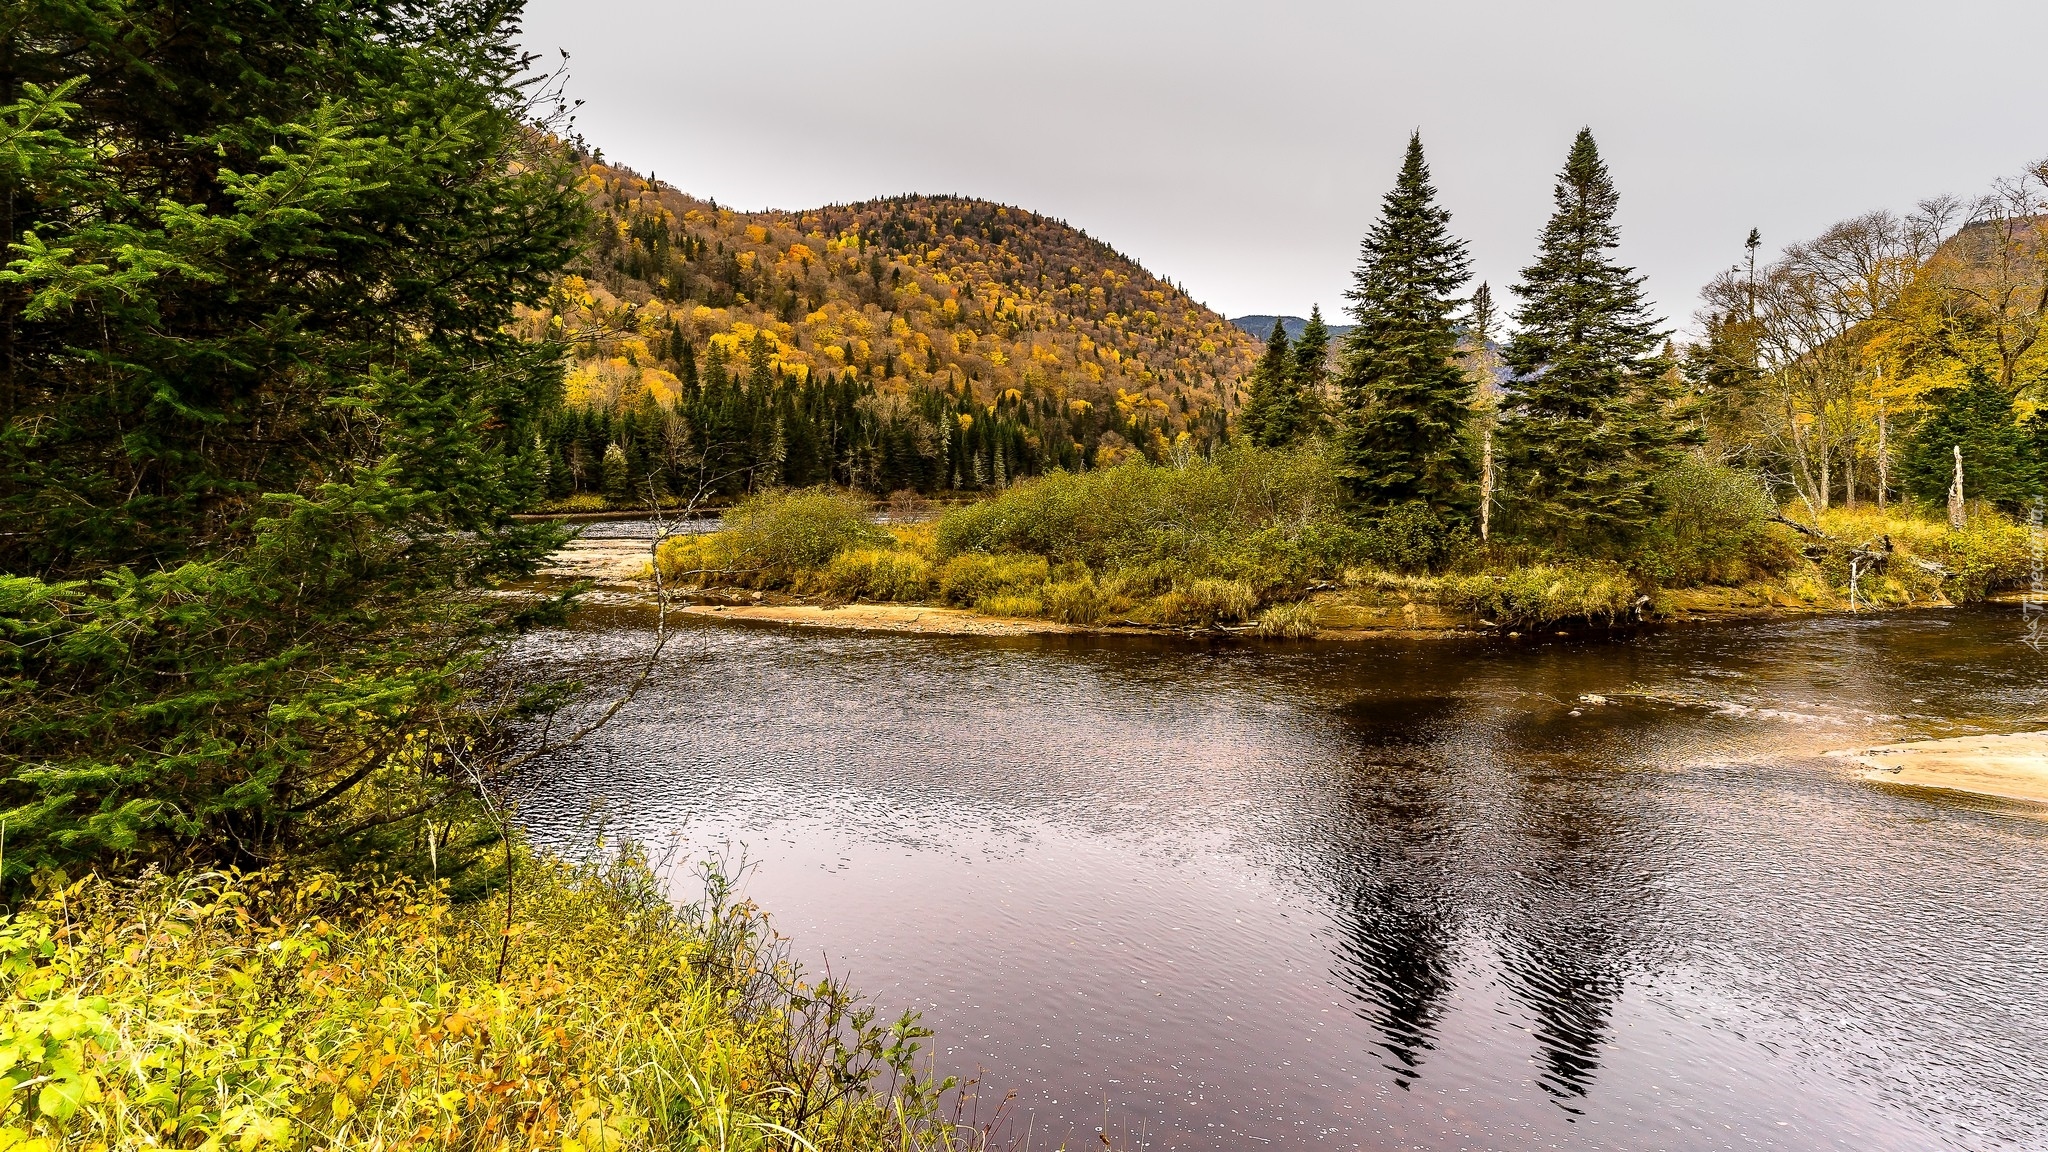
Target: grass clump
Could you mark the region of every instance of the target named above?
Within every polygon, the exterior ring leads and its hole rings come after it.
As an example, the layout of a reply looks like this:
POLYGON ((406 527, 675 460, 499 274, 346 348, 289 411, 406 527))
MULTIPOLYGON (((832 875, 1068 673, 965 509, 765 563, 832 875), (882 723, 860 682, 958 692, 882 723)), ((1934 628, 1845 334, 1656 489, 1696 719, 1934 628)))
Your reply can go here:
POLYGON ((1002 592, 982 599, 974 603, 975 610, 989 616, 1027 618, 1040 616, 1045 607, 1043 599, 1039 596, 1013 592, 1002 592))
POLYGON ((584 868, 541 861, 524 868, 510 925, 501 904, 454 906, 437 887, 416 882, 275 873, 154 875, 122 884, 92 878, 54 891, 0 920, 0 972, 6 977, 0 1145, 18 1152, 150 1147, 476 1149, 574 1149, 951 1147, 945 1125, 933 1123, 940 1090, 910 1066, 925 1033, 910 1016, 882 1026, 839 985, 807 982, 752 905, 732 902, 729 886, 714 874, 705 902, 676 910, 646 867, 630 859, 584 868))
POLYGON ((1506 627, 1531 628, 1566 623, 1613 625, 1632 617, 1639 594, 1637 581, 1617 565, 1590 562, 1571 565, 1544 564, 1503 571, 1445 578, 1437 586, 1437 600, 1446 606, 1466 609, 1506 627))
POLYGON ((862 547, 838 553, 810 580, 811 590, 833 597, 849 600, 863 599, 888 603, 910 603, 925 600, 935 588, 931 562, 914 552, 887 548, 862 547))
POLYGON ((1040 588, 1051 580, 1051 566, 1044 557, 1012 553, 994 554, 966 553, 953 556, 945 562, 938 574, 938 588, 941 598, 948 603, 970 607, 995 596, 1040 588))
POLYGON ((1152 605, 1151 613, 1159 623, 1188 627, 1203 628, 1244 622, 1252 617, 1259 609, 1259 598, 1249 583, 1241 580, 1213 579, 1196 579, 1165 594, 1152 605))
POLYGON ((1318 613, 1314 605, 1306 601, 1296 601, 1271 606, 1260 613, 1255 623, 1255 633, 1262 638, 1289 640, 1314 638, 1318 630, 1318 613))

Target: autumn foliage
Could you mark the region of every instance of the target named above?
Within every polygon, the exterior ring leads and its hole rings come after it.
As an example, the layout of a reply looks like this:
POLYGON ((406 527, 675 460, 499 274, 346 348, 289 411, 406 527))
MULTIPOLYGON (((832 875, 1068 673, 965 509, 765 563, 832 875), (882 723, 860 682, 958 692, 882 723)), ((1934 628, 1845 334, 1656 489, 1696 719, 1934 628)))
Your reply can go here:
POLYGON ((672 489, 708 457, 720 475, 744 470, 748 484, 829 482, 872 488, 975 489, 1054 468, 1085 469, 1136 456, 1163 460, 1179 443, 1200 450, 1224 438, 1226 398, 1255 359, 1256 344, 1220 316, 1081 231, 1031 212, 968 198, 911 196, 798 212, 738 212, 591 159, 580 178, 597 215, 585 253, 543 307, 522 318, 528 336, 564 336, 575 349, 565 392, 569 412, 598 415, 553 435, 556 495, 600 489, 595 461, 615 442, 628 454, 635 483, 654 474, 672 489))

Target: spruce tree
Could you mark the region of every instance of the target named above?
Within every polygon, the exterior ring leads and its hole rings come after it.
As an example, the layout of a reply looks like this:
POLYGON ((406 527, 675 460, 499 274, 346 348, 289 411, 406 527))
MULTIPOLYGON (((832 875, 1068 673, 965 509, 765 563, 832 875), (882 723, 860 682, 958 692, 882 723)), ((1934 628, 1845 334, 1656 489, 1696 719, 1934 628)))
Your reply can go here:
POLYGON ((0 89, 9 254, 0 273, 0 637, 0 894, 11 894, 33 869, 337 864, 360 857, 473 883, 476 841, 456 829, 488 827, 477 793, 531 699, 480 670, 531 619, 532 605, 488 591, 525 575, 561 538, 554 528, 515 520, 546 484, 535 436, 560 403, 564 346, 515 336, 518 310, 543 305, 555 274, 583 248, 590 214, 557 124, 537 129, 517 5, 446 0, 263 4, 139 3, 10 5, 0 89))
POLYGON ((1264 356, 1254 370, 1249 394, 1239 414, 1239 431, 1246 439, 1259 446, 1270 446, 1276 442, 1276 436, 1285 432, 1285 391, 1292 368, 1289 344, 1282 320, 1276 319, 1268 340, 1264 356))
POLYGON ((1313 305, 1309 319, 1294 346, 1290 394, 1293 404, 1292 441, 1322 432, 1325 416, 1321 390, 1326 378, 1329 347, 1328 329, 1321 315, 1319 305, 1313 305))
POLYGON ((1365 238, 1349 298, 1356 327, 1346 336, 1340 377, 1337 449, 1339 472, 1356 502, 1377 510, 1410 503, 1426 505, 1440 520, 1464 520, 1473 505, 1473 462, 1464 435, 1470 387, 1462 369, 1453 314, 1459 303, 1453 294, 1467 278, 1469 263, 1464 244, 1448 232, 1449 213, 1437 203, 1418 134, 1413 134, 1394 188, 1383 199, 1381 218, 1365 238))
POLYGON ((1973 364, 1962 383, 1939 390, 1932 397, 1932 408, 1910 441, 1902 465, 1906 490, 1931 504, 1939 505, 1946 497, 1953 475, 1953 450, 1959 447, 1964 457, 1966 498, 1984 500, 2010 512, 2020 512, 2048 488, 2048 460, 2041 451, 2048 422, 2038 413, 2026 424, 2017 420, 2013 402, 1986 367, 1973 364))
POLYGON ((1648 311, 1640 278, 1609 255, 1620 240, 1614 218, 1618 197, 1589 129, 1580 130, 1555 188, 1555 211, 1541 234, 1539 255, 1513 290, 1523 300, 1504 359, 1515 379, 1499 431, 1503 502, 1514 532, 1524 539, 1599 551, 1619 548, 1656 510, 1653 477, 1669 463, 1680 437, 1668 410, 1667 363, 1656 355, 1663 334, 1648 311))

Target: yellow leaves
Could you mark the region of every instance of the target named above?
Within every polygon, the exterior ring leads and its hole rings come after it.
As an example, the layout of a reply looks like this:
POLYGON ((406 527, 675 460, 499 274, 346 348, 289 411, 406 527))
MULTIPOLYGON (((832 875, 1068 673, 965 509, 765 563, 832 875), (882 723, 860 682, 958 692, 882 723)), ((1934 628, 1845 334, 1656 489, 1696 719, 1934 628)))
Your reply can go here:
POLYGON ((786 252, 786 259, 807 266, 814 258, 814 253, 807 245, 800 243, 793 243, 786 252))
POLYGON ((753 244, 766 244, 768 237, 767 229, 758 225, 747 225, 744 230, 745 237, 753 244))
POLYGON ((1156 410, 1163 413, 1168 409, 1165 400, 1142 393, 1131 393, 1120 387, 1116 389, 1116 409, 1127 418, 1151 410, 1156 410))

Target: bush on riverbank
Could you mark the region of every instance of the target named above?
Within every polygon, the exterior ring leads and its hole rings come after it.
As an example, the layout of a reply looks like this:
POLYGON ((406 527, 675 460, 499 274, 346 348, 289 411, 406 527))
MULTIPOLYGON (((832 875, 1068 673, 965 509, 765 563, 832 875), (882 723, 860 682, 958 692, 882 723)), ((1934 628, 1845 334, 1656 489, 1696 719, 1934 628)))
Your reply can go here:
POLYGON ((405 880, 274 873, 153 875, 122 883, 91 879, 53 890, 0 921, 0 967, 7 989, 0 1029, 0 1147, 13 1151, 140 1147, 609 1149, 954 1147, 934 1109, 942 1085, 919 1077, 912 1065, 924 1035, 911 1017, 880 1025, 837 984, 806 982, 753 905, 735 902, 714 873, 705 902, 677 911, 647 868, 631 859, 583 868, 537 860, 520 869, 509 927, 502 902, 454 906, 436 886, 405 880))
POLYGON ((1775 602, 1847 603, 1852 552, 1864 541, 1888 535, 1899 555, 1881 572, 1858 560, 1858 604, 1893 604, 1972 600, 2023 578, 2032 559, 2026 530, 1988 512, 1960 533, 1915 510, 1829 512, 1819 526, 1827 539, 1800 536, 1780 522, 1761 484, 1743 473, 1690 457, 1659 479, 1667 511, 1643 532, 1637 552, 1622 560, 1582 558, 1524 543, 1483 546, 1415 505, 1363 523, 1348 518, 1327 460, 1314 452, 1239 448, 1179 465, 1128 464, 1087 474, 1057 473, 1023 482, 981 503, 951 508, 934 523, 876 527, 856 500, 819 491, 757 494, 736 508, 728 532, 669 541, 661 552, 665 572, 678 578, 850 600, 940 603, 1000 616, 1040 617, 1083 626, 1122 622, 1184 628, 1244 627, 1269 636, 1307 635, 1311 595, 1330 594, 1366 606, 1423 603, 1520 628, 1567 623, 1609 625, 1635 619, 1658 590, 1716 586, 1753 589, 1775 602))

